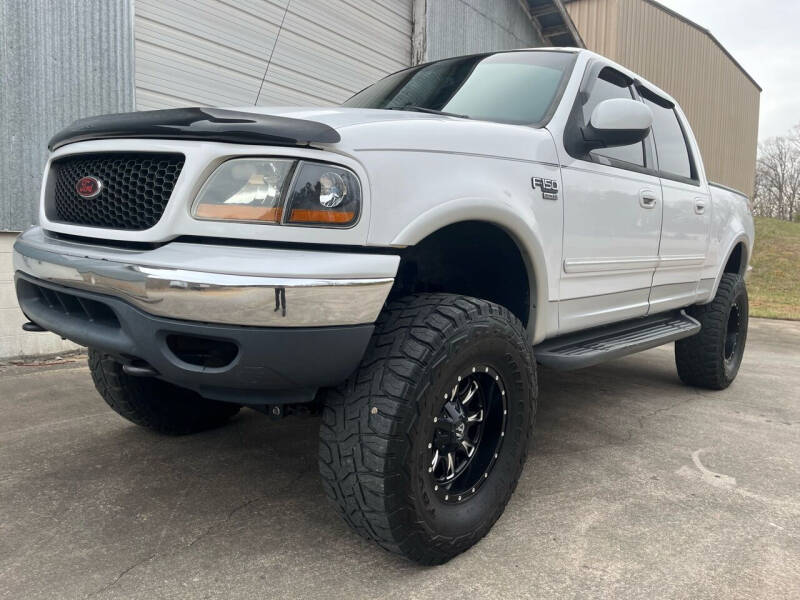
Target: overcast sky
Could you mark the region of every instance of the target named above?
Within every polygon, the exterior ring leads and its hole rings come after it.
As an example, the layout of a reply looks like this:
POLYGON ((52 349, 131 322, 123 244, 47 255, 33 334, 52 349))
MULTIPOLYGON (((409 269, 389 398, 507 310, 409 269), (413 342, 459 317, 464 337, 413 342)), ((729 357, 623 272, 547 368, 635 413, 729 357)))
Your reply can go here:
POLYGON ((658 0, 663 4, 711 31, 716 37, 763 89, 761 96, 759 134, 759 140, 786 133, 792 126, 800 123, 800 27, 800 0, 658 0))

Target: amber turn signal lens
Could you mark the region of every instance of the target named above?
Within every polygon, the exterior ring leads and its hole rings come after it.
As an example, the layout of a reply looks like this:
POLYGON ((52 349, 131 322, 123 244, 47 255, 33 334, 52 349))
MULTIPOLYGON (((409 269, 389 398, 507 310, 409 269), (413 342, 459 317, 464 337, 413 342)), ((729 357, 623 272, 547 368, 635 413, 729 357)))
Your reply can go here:
POLYGON ((281 218, 282 208, 246 205, 206 204, 198 204, 195 209, 195 216, 200 218, 220 220, 254 221, 265 222, 279 222, 281 218))
POLYGON ((328 223, 335 224, 347 224, 354 220, 355 216, 355 212, 349 211, 315 210, 310 209, 292 209, 288 221, 289 223, 317 224, 324 224, 328 223))

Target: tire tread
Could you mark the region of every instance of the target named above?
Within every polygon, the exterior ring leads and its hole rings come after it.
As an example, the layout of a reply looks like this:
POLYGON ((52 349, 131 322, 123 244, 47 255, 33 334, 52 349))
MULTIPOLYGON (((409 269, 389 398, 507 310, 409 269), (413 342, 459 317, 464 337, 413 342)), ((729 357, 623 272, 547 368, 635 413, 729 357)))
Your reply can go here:
MULTIPOLYGON (((515 344, 527 348, 530 363, 524 377, 529 377, 535 394, 535 363, 522 326, 517 318, 505 308, 484 300, 447 294, 419 294, 392 301, 382 312, 361 366, 342 386, 326 391, 320 435, 319 465, 324 489, 339 514, 357 533, 387 549, 423 564, 439 564, 471 546, 483 536, 502 513, 524 465, 523 457, 504 497, 499 499, 485 525, 458 539, 438 537, 425 529, 427 525, 412 514, 410 497, 404 496, 405 483, 411 480, 408 453, 413 444, 413 423, 419 415, 419 405, 413 400, 424 392, 423 370, 433 360, 446 361, 458 339, 453 338, 470 322, 480 327, 492 322, 512 330, 515 344)), ((523 424, 524 448, 528 446, 535 405, 529 423, 523 424)))
MULTIPOLYGON (((724 273, 713 302, 703 305, 695 305, 687 312, 701 323, 701 331, 695 335, 675 342, 675 360, 679 377, 686 385, 718 390, 727 388, 735 377, 736 373, 731 376, 726 371, 724 363, 722 346, 725 338, 730 307, 740 293, 746 294, 743 280, 740 275, 732 273, 724 273)), ((746 337, 746 326, 744 336, 740 343, 744 345, 746 337)))

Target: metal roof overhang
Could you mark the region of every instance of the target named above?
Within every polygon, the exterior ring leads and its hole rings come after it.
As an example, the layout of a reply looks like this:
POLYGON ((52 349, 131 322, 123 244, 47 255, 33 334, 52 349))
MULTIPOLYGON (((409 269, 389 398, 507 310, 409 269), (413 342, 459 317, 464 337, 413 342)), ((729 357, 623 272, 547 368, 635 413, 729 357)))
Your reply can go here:
POLYGON ((519 0, 523 8, 528 14, 532 22, 540 32, 545 41, 552 46, 585 48, 585 44, 563 5, 562 0, 519 0))

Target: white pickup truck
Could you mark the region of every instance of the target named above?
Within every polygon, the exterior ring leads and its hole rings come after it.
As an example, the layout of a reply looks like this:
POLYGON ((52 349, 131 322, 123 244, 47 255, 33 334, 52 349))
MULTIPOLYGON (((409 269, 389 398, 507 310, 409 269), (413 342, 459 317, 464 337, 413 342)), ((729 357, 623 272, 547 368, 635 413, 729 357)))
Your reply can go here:
POLYGON ((134 423, 168 434, 185 434, 222 424, 244 406, 275 415, 321 410, 319 465, 324 487, 343 518, 363 536, 423 564, 442 563, 477 542, 501 515, 523 469, 536 410, 537 362, 557 370, 578 368, 674 341, 678 376, 689 385, 722 390, 734 380, 741 362, 747 333, 748 303, 744 279, 755 236, 748 201, 742 194, 708 182, 692 129, 671 96, 618 64, 583 49, 536 49, 459 57, 416 66, 384 78, 335 108, 174 109, 82 119, 53 137, 41 193, 40 225, 22 234, 15 243, 16 289, 28 331, 49 330, 87 347, 95 386, 111 408, 134 423))

